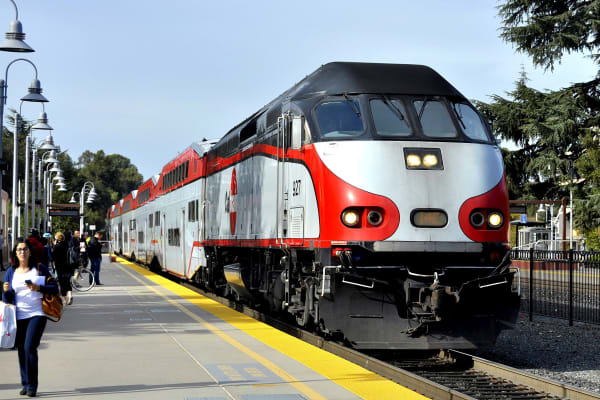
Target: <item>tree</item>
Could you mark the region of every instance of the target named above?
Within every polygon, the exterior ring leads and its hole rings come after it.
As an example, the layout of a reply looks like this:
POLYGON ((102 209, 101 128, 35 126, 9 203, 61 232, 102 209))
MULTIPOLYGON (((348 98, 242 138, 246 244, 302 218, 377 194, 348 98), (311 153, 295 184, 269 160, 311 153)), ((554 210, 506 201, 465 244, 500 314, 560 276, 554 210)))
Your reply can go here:
POLYGON ((142 184, 143 178, 136 166, 131 163, 130 159, 118 154, 107 155, 101 150, 95 153, 86 150, 79 158, 77 164, 79 168, 73 182, 73 190, 79 192, 86 182, 92 182, 97 194, 96 199, 90 204, 85 204, 84 208, 86 221, 90 224, 95 224, 98 231, 104 228, 107 210, 120 199, 124 197, 133 190, 138 188, 142 184))
MULTIPOLYGON (((528 87, 526 74, 522 73, 508 99, 495 95, 490 104, 476 102, 481 111, 492 121, 494 132, 502 139, 512 140, 522 148, 515 151, 504 151, 511 198, 558 198, 568 194, 569 189, 574 189, 577 200, 575 224, 587 231, 598 226, 600 222, 600 173, 598 169, 600 154, 598 134, 600 103, 599 78, 575 84, 556 91, 542 92, 528 87)), ((554 0, 506 0, 499 8, 499 14, 502 19, 501 37, 516 46, 517 51, 530 55, 534 64, 548 70, 553 70, 556 63, 560 62, 565 53, 578 52, 587 53, 596 63, 600 63, 600 38, 598 34, 600 26, 600 1, 554 0)))

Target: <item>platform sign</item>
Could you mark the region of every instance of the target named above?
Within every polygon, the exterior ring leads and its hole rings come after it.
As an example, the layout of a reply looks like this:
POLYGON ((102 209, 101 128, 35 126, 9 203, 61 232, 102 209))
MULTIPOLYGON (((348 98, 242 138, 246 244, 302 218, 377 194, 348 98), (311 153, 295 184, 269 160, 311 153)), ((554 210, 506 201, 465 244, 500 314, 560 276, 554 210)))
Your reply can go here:
POLYGON ((50 210, 49 208, 49 216, 68 217, 74 216, 75 217, 80 217, 79 210, 71 209, 56 209, 51 208, 50 210))
POLYGON ((527 222, 527 214, 520 214, 520 222, 524 224, 528 223, 527 222))

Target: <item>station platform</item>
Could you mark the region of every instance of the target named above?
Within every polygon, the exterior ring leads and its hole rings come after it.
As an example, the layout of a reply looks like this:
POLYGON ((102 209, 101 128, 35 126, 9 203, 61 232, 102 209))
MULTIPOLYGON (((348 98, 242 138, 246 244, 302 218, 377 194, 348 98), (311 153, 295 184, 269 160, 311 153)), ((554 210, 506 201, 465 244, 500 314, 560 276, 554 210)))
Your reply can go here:
MULTIPOLYGON (((44 398, 101 399, 274 400, 313 399, 425 399, 421 395, 341 358, 302 341, 122 259, 112 263, 104 256, 101 272, 102 284, 85 293, 74 292, 74 304, 67 306, 60 323, 48 322, 39 350, 39 381, 38 396, 44 398)), ((14 350, 0 349, 0 399, 22 399, 17 354, 14 350)))

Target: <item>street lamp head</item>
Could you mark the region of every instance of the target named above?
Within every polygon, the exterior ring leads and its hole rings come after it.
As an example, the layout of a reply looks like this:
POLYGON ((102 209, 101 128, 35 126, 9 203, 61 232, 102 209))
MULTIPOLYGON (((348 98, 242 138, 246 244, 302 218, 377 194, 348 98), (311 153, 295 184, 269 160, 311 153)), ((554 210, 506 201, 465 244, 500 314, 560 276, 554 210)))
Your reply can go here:
POLYGON ((25 96, 21 98, 22 101, 37 102, 48 102, 49 100, 41 94, 42 90, 40 82, 38 79, 34 79, 31 83, 29 89, 28 88, 29 93, 25 96))
MULTIPOLYGON (((55 150, 51 150, 51 151, 45 154, 44 155, 44 156, 48 155, 48 156, 43 158, 43 161, 47 163, 57 163, 60 161, 57 159, 57 155, 55 150)), ((50 137, 49 135, 52 145, 53 143, 53 141, 50 134, 50 137)), ((47 143, 48 139, 48 137, 46 140, 47 143)), ((44 146, 46 144, 45 142, 44 146)))
POLYGON ((38 147, 38 150, 49 150, 54 151, 54 155, 50 153, 50 155, 48 159, 46 159, 46 162, 55 162, 59 162, 58 161, 55 156, 56 152, 55 151, 57 148, 54 144, 53 138, 51 134, 51 132, 47 137, 44 143, 38 147), (52 159, 52 161, 49 161, 49 159, 52 159))
POLYGON ((89 193, 89 196, 96 196, 97 192, 96 194, 95 187, 92 187, 92 188, 89 193))
POLYGON ((76 203, 76 199, 75 201, 74 194, 76 193, 73 193, 71 199, 70 198, 69 203, 76 203))
POLYGON ((24 42, 25 34, 22 30, 22 25, 20 21, 15 20, 10 23, 9 30, 5 36, 5 40, 0 47, 0 51, 15 52, 35 52, 32 48, 24 42))
POLYGON ((53 130, 53 128, 48 124, 48 120, 46 112, 42 112, 39 117, 37 121, 31 128, 31 129, 44 130, 53 130))
POLYGON ((62 174, 62 170, 60 168, 58 163, 56 161, 50 169, 49 172, 57 172, 57 174, 55 178, 62 174))

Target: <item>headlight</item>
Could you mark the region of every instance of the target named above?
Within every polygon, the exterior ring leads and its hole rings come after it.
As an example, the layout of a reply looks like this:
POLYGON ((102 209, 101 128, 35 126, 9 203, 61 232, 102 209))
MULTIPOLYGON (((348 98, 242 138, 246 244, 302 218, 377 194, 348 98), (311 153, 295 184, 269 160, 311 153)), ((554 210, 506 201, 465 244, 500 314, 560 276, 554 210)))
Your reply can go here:
POLYGON ((485 221, 485 217, 482 212, 478 211, 474 211, 470 216, 470 221, 472 226, 477 228, 481 227, 484 223, 485 221))
POLYGON ((503 223, 503 218, 502 214, 496 211, 489 213, 488 218, 488 223, 489 227, 495 229, 501 227, 503 223))
POLYGON ((406 168, 410 170, 444 170, 442 158, 441 149, 437 148, 403 148, 404 153, 406 168))
POLYGON ((367 215, 367 219, 370 224, 374 226, 377 226, 381 224, 383 220, 383 216, 380 211, 374 210, 370 210, 367 215))
POLYGON ((359 214, 356 210, 350 209, 351 210, 346 210, 342 213, 341 217, 342 221, 345 225, 349 227, 353 227, 359 224, 360 220, 360 218, 359 214))
POLYGON ((410 154, 406 156, 406 162, 409 167, 413 168, 421 166, 421 159, 419 155, 414 154, 410 154))
POLYGON ((423 157, 423 165, 428 168, 435 167, 438 163, 438 159, 436 155, 432 154, 428 154, 423 157))

